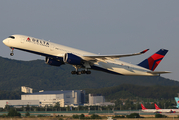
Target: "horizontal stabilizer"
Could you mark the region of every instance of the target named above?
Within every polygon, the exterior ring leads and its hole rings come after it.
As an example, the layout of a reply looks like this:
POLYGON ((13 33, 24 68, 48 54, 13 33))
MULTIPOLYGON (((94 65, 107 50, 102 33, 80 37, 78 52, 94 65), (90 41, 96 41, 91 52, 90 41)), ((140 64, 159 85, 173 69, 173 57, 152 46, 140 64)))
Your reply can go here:
POLYGON ((160 74, 171 73, 170 71, 148 71, 148 73, 155 74, 160 74))

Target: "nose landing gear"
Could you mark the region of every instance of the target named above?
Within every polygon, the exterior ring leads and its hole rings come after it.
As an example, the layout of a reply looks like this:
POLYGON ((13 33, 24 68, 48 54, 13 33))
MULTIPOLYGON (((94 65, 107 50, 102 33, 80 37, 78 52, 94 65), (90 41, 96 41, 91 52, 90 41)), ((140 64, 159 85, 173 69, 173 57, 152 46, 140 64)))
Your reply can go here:
POLYGON ((10 55, 13 56, 15 54, 13 52, 14 48, 10 48, 11 50, 11 51, 10 55))

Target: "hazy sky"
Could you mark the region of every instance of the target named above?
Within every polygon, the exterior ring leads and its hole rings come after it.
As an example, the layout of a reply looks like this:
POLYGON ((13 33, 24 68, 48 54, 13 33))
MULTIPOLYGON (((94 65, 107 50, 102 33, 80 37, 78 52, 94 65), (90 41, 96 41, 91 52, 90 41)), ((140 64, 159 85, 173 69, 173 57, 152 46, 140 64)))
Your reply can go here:
MULTIPOLYGON (((151 50, 140 56, 121 58, 121 60, 135 64, 137 64, 145 59, 157 51, 162 48, 169 49, 168 53, 156 70, 161 71, 173 71, 169 74, 161 75, 164 77, 175 80, 179 80, 179 68, 178 63, 179 56, 178 52, 179 40, 179 0, 107 0, 35 0, 0 0, 0 39, 1 41, 10 35, 15 34, 29 35, 30 36, 42 39, 68 46, 91 52, 103 54, 121 54, 138 52, 148 48, 151 50)), ((26 60, 45 59, 43 57, 20 51, 14 50, 15 54, 12 58, 10 55, 10 49, 2 43, 0 43, 0 56, 13 59, 22 60, 26 60)))

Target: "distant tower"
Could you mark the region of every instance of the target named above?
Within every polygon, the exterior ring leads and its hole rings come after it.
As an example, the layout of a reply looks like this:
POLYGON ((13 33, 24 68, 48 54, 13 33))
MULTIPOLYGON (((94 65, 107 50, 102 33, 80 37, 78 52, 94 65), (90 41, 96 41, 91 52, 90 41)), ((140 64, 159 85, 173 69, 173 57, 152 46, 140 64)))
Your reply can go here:
POLYGON ((21 86, 21 92, 28 93, 33 93, 33 89, 29 87, 21 86))

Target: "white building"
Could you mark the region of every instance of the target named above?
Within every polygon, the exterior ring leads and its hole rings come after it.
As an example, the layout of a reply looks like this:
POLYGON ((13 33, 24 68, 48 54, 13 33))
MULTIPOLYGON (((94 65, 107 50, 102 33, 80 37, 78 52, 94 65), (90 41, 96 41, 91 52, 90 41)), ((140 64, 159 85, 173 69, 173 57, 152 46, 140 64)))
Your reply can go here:
POLYGON ((0 108, 5 108, 6 105, 11 106, 18 108, 20 108, 20 107, 29 105, 30 106, 39 106, 39 100, 0 100, 0 108))
POLYGON ((79 104, 84 104, 85 98, 85 92, 81 90, 66 90, 64 91, 48 91, 40 92, 29 94, 21 95, 21 100, 38 100, 40 101, 40 105, 42 106, 49 105, 47 106, 52 105, 54 106, 58 101, 60 103, 60 107, 64 107, 66 105, 76 104, 81 105, 79 104))
POLYGON ((96 105, 98 103, 104 103, 105 101, 105 100, 104 96, 95 96, 91 94, 89 94, 89 105, 96 105))
POLYGON ((102 95, 98 96, 100 95, 96 96, 91 94, 89 94, 89 104, 87 105, 91 106, 95 105, 100 106, 106 106, 110 105, 114 106, 115 104, 116 103, 105 102, 105 100, 104 96, 100 96, 102 95))
POLYGON ((21 86, 21 92, 28 93, 33 93, 33 89, 29 87, 21 86))

